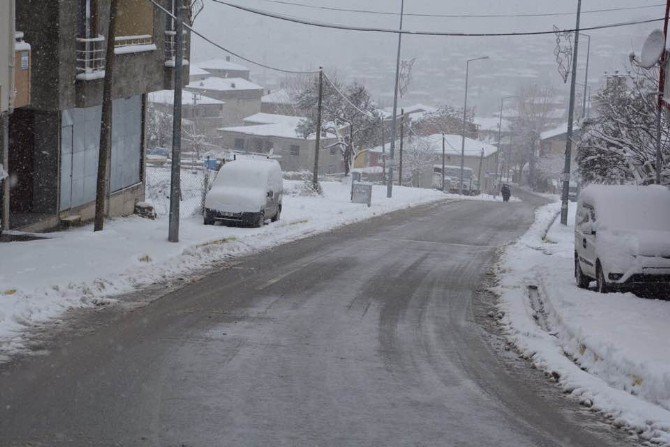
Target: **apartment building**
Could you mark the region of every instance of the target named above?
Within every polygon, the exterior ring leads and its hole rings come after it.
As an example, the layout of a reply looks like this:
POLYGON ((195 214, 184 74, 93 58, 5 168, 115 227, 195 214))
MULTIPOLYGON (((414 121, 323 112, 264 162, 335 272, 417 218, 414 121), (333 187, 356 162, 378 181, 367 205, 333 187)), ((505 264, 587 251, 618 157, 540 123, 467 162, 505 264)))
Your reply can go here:
MULTIPOLYGON (((131 214, 136 202, 144 199, 145 184, 144 161, 147 93, 172 87, 174 76, 175 33, 173 21, 148 1, 119 0, 115 35, 107 42, 110 0, 22 0, 16 4, 16 23, 32 46, 32 97, 30 106, 15 110, 10 119, 9 127, 10 141, 8 165, 14 183, 9 195, 11 227, 35 231, 57 227, 63 218, 73 216, 86 220, 93 217, 98 158, 101 109, 106 49, 108 44, 114 45, 112 149, 110 159, 107 211, 109 216, 131 214)), ((178 2, 173 0, 157 0, 163 7, 172 10, 178 2)), ((189 57, 189 35, 185 34, 185 59, 189 57)), ((188 79, 188 66, 186 62, 184 79, 188 79)))

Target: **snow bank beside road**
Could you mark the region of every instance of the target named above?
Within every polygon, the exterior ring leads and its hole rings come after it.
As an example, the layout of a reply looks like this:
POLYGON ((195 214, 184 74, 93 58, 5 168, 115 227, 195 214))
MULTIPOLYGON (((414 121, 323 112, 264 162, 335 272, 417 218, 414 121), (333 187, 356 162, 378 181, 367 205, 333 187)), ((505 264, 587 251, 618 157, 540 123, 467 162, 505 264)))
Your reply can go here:
MULTIPOLYGON (((136 216, 108 221, 103 232, 94 233, 89 226, 69 231, 50 234, 48 240, 0 244, 0 354, 14 351, 23 347, 22 331, 57 316, 68 308, 98 305, 110 302, 112 296, 131 291, 150 284, 176 278, 233 256, 250 253, 395 210, 445 199, 445 195, 433 190, 395 187, 393 199, 386 199, 386 187, 374 186, 372 207, 349 203, 350 184, 327 182, 322 183, 324 196, 305 196, 300 193, 302 182, 285 181, 284 209, 281 220, 258 229, 203 225, 202 217, 197 214, 200 198, 196 189, 182 201, 180 243, 167 243, 167 215, 153 222, 136 216)), ((159 209, 166 208, 160 182, 147 192, 159 209)))
POLYGON ((573 279, 574 257, 573 239, 574 207, 570 208, 569 227, 563 227, 554 219, 561 206, 555 202, 542 208, 536 214, 536 221, 529 231, 505 252, 499 264, 501 308, 505 313, 503 323, 507 325, 510 337, 523 354, 531 358, 535 365, 559 378, 560 385, 583 402, 604 413, 614 420, 615 425, 627 427, 645 439, 670 446, 670 348, 666 345, 670 335, 670 302, 639 298, 629 293, 602 294, 577 288, 573 279), (528 285, 537 285, 537 293, 528 289, 528 285))

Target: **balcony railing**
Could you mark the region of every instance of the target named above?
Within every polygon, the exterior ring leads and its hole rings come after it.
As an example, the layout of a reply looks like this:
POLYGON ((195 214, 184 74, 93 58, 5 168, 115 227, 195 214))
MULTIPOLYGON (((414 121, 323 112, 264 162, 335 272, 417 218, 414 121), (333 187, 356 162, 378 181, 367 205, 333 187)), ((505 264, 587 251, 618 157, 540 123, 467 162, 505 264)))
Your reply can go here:
POLYGON ((76 43, 77 79, 82 80, 86 80, 99 79, 104 77, 105 61, 105 38, 101 36, 90 38, 77 38, 76 43))
MULTIPOLYGON (((166 61, 165 65, 168 66, 174 67, 174 63, 176 54, 176 31, 172 30, 166 30, 165 33, 165 57, 166 61)), ((186 48, 187 34, 188 33, 184 32, 184 37, 182 42, 182 46, 183 54, 186 55, 186 48)))

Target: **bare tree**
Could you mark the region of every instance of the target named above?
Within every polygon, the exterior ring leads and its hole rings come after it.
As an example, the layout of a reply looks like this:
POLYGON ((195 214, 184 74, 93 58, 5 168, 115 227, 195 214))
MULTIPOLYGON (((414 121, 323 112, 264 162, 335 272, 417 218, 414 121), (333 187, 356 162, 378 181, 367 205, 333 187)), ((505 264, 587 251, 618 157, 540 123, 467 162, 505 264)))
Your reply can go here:
MULTIPOLYGON (((461 134, 463 127, 463 110, 446 105, 439 108, 434 112, 425 114, 423 118, 412 123, 412 129, 416 134, 426 136, 436 134, 461 134)), ((466 125, 466 137, 473 138, 477 138, 477 127, 474 121, 474 112, 470 109, 467 114, 466 125)))
POLYGON ((538 172, 537 168, 538 162, 540 136, 542 131, 546 129, 553 106, 551 102, 555 94, 552 88, 534 85, 520 88, 516 98, 516 115, 509 118, 512 138, 511 162, 518 167, 519 174, 523 172, 524 168, 528 166, 528 183, 533 189, 538 183, 538 172))
MULTIPOLYGON (((634 182, 641 183, 651 183, 656 177, 656 134, 658 70, 644 70, 634 67, 630 74, 610 76, 604 87, 594 97, 595 117, 589 120, 583 130, 577 156, 582 179, 587 182, 612 183, 634 182)), ((662 114, 662 127, 661 143, 663 158, 663 168, 662 175, 667 184, 670 174, 668 163, 670 159, 670 116, 666 110, 662 114)))
MULTIPOLYGON (((376 107, 367 90, 363 85, 356 82, 346 85, 340 82, 331 75, 323 87, 322 116, 322 132, 329 132, 338 136, 339 146, 344 160, 345 175, 349 174, 357 154, 362 148, 371 144, 376 140, 380 119, 376 107)), ((306 112, 306 120, 301 123, 296 130, 305 137, 316 132, 316 116, 318 96, 318 83, 314 80, 309 80, 297 94, 297 107, 306 112)))

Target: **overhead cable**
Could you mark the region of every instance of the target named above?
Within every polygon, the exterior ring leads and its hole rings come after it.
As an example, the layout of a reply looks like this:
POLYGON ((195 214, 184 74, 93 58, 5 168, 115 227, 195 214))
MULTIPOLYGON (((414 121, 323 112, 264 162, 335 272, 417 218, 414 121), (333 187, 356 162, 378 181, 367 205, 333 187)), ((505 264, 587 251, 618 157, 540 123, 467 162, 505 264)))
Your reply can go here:
MULTIPOLYGON (((441 31, 418 31, 371 27, 361 27, 309 20, 275 13, 248 7, 236 4, 223 0, 210 0, 217 3, 250 13, 280 20, 311 26, 323 28, 353 31, 428 36, 471 37, 507 37, 522 36, 545 35, 553 35, 561 32, 566 33, 575 32, 575 29, 562 29, 556 30, 486 33, 445 32, 441 31)), ((663 17, 655 19, 651 19, 614 23, 603 25, 587 27, 581 27, 579 31, 588 31, 620 27, 664 21, 663 17)))
MULTIPOLYGON (((190 26, 190 25, 182 21, 183 26, 190 31, 212 45, 244 61, 266 69, 289 74, 315 74, 319 71, 303 71, 286 69, 272 66, 249 59, 215 42, 190 26)), ((161 10, 166 14, 174 19, 176 19, 175 15, 154 0, 149 0, 155 7, 161 10)))
MULTIPOLYGON (((575 12, 523 13, 480 14, 466 14, 468 13, 456 14, 420 13, 404 13, 403 16, 433 18, 503 18, 526 17, 545 17, 568 16, 574 16, 575 12)), ((401 14, 397 12, 364 9, 355 9, 315 5, 304 3, 282 0, 259 0, 264 2, 312 9, 329 11, 392 16, 397 16, 401 14)), ((628 7, 607 8, 586 10, 582 11, 583 14, 613 12, 637 10, 647 9, 665 6, 664 2, 656 4, 628 7)))

